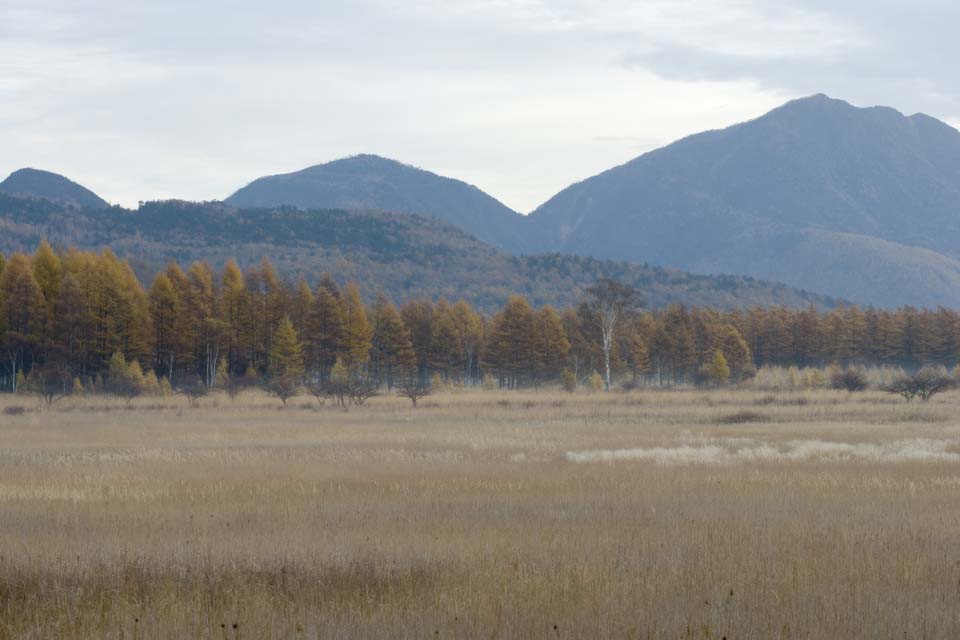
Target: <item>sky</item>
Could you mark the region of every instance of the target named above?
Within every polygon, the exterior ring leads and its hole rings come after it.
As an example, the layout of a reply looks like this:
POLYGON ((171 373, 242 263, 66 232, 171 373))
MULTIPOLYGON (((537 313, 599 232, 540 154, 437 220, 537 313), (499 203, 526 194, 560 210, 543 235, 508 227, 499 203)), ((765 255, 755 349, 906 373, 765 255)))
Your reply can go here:
POLYGON ((259 176, 288 172, 358 153, 378 154, 474 184, 519 212, 528 213, 562 188, 686 135, 751 119, 790 99, 822 92, 860 106, 888 105, 908 114, 923 112, 960 126, 960 39, 955 36, 960 10, 957 0, 715 0, 271 0, 0 0, 0 175, 27 166, 63 173, 114 203, 134 207, 139 200, 173 198, 219 200, 259 176))

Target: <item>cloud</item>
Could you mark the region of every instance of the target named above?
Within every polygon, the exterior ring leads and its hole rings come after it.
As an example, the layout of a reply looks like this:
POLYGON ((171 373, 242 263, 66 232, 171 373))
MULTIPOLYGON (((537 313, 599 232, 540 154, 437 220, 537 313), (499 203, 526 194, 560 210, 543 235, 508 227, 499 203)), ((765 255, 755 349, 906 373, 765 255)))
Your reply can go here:
POLYGON ((892 3, 777 2, 754 0, 423 0, 411 3, 392 0, 319 1, 173 0, 162 2, 103 0, 36 0, 17 6, 0 5, 0 172, 31 165, 60 171, 124 205, 155 197, 220 198, 257 176, 292 170, 358 152, 379 153, 472 182, 519 210, 531 210, 561 188, 684 135, 752 118, 792 97, 822 91, 859 103, 878 103, 960 120, 959 87, 947 64, 957 54, 950 30, 959 15, 948 3, 930 2, 913 12, 892 3))

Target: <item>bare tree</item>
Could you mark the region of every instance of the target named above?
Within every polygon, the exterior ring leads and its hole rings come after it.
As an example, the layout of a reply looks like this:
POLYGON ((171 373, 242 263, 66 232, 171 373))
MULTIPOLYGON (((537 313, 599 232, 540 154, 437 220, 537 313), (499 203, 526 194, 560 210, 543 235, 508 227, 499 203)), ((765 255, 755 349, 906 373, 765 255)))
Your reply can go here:
POLYGON ((198 375, 189 375, 179 382, 176 390, 186 396, 191 407, 196 409, 200 399, 209 393, 209 389, 198 375))
POLYGON ((305 387, 308 392, 315 397, 321 407, 325 406, 326 402, 329 400, 334 400, 335 398, 331 391, 330 385, 323 381, 316 381, 307 384, 305 387))
POLYGON ((414 408, 416 408, 418 400, 431 394, 432 390, 430 384, 421 380, 415 375, 411 375, 404 380, 398 387, 398 395, 410 399, 414 408))
POLYGON ((53 365, 47 365, 42 367, 34 368, 27 380, 28 389, 42 397, 46 405, 51 405, 59 398, 69 392, 72 379, 68 371, 61 367, 53 365))
POLYGON ((351 380, 348 394, 352 403, 357 406, 361 406, 369 399, 378 395, 379 392, 377 384, 368 379, 358 377, 351 380))
POLYGON ((923 401, 927 401, 935 395, 953 388, 957 387, 957 380, 942 367, 924 367, 913 375, 907 374, 900 375, 887 385, 882 390, 900 395, 909 402, 918 397, 923 401))
POLYGON ((607 278, 601 280, 595 285, 587 290, 590 308, 596 315, 600 323, 601 339, 601 345, 604 358, 604 381, 606 390, 611 389, 611 375, 610 356, 615 334, 618 324, 626 314, 634 310, 642 304, 641 295, 632 287, 607 278))
POLYGON ((269 380, 267 384, 267 390, 278 397, 282 403, 285 408, 289 399, 298 395, 301 386, 299 381, 296 377, 288 375, 276 375, 269 380))

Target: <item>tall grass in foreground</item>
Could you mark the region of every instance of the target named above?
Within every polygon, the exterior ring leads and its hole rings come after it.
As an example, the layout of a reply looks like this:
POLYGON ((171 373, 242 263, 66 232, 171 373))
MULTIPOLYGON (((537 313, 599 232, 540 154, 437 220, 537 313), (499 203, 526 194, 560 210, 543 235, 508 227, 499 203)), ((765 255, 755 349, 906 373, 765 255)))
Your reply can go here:
MULTIPOLYGON (((424 399, 416 411, 400 398, 374 398, 368 406, 346 412, 296 400, 286 411, 260 395, 208 398, 195 410, 182 401, 65 400, 49 409, 29 403, 22 412, 0 412, 0 638, 393 638, 453 637, 556 638, 947 638, 960 636, 960 561, 955 557, 960 518, 960 393, 941 395, 929 404, 909 406, 887 395, 832 392, 685 392, 624 394, 448 393, 424 399)), ((3 398, 0 408, 24 403, 3 398)))

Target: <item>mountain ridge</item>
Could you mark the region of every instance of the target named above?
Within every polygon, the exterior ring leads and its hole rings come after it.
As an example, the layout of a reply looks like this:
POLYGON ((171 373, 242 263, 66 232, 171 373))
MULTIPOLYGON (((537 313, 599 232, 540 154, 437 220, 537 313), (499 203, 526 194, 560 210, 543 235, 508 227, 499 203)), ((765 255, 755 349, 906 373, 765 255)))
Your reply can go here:
POLYGON ((40 198, 68 205, 80 209, 104 209, 110 206, 106 201, 90 190, 64 176, 48 171, 31 168, 23 168, 13 172, 4 180, 0 184, 0 192, 15 196, 40 198))
POLYGON ((474 185, 394 160, 371 154, 360 154, 305 168, 297 171, 258 178, 235 192, 224 200, 227 204, 244 207, 271 207, 289 205, 302 209, 335 208, 367 210, 371 209, 431 216, 455 224, 484 241, 513 252, 521 252, 525 246, 517 230, 522 223, 522 216, 474 185))
POLYGON ((844 245, 849 252, 869 248, 860 260, 848 261, 849 274, 824 270, 817 290, 842 297, 857 289, 860 301, 887 307, 899 304, 960 305, 960 283, 955 264, 960 254, 960 131, 922 113, 908 117, 889 107, 859 108, 820 94, 789 102, 757 118, 722 129, 694 134, 567 187, 530 214, 534 250, 555 250, 622 260, 641 256, 650 263, 702 272, 706 263, 713 269, 746 273, 762 278, 783 279, 796 287, 810 283, 792 274, 814 270, 823 252, 808 242, 793 242, 789 269, 763 269, 777 256, 777 247, 798 234, 821 238, 829 245, 844 245), (891 274, 920 288, 894 291, 871 271, 870 260, 881 255, 891 274), (741 251, 755 259, 729 260, 739 248, 732 243, 750 236, 769 240, 742 245, 741 251), (933 257, 922 265, 924 253, 906 248, 931 250, 949 261, 933 257), (918 267, 935 275, 932 279, 919 278, 918 267), (862 236, 851 245, 849 235, 862 236))

